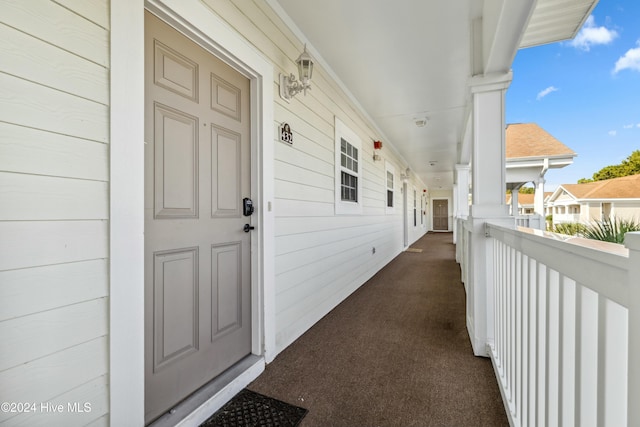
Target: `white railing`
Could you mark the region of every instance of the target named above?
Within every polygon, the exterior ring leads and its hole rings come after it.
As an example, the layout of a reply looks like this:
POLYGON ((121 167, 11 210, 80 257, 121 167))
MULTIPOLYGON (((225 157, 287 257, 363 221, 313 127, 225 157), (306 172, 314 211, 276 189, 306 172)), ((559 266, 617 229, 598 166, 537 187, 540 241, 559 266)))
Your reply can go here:
POLYGON ((533 214, 531 215, 521 215, 515 216, 515 225, 520 227, 524 227, 542 230, 545 230, 546 228, 545 218, 540 215, 533 214))
POLYGON ((456 253, 456 261, 460 264, 461 272, 461 280, 464 284, 466 290, 468 281, 467 277, 468 269, 468 261, 470 260, 469 251, 469 245, 471 236, 471 232, 467 225, 467 218, 457 218, 456 221, 457 232, 456 253))
POLYGON ((578 214, 553 214, 554 224, 559 223, 576 223, 580 222, 581 216, 578 212, 578 214))
POLYGON ((511 423, 515 426, 640 426, 640 301, 640 234, 627 235, 627 250, 622 246, 573 238, 566 240, 558 235, 527 229, 512 229, 495 225, 486 225, 486 236, 493 241, 493 266, 492 309, 488 347, 511 423))

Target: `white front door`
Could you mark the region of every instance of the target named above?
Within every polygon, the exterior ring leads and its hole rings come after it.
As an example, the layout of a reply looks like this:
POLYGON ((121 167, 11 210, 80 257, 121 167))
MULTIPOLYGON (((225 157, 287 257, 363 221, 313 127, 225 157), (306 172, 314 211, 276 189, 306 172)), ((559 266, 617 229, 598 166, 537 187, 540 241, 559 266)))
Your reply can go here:
POLYGON ((251 217, 243 215, 243 197, 250 197, 250 83, 248 79, 151 14, 145 12, 145 359, 145 418, 147 422, 156 418, 251 352, 251 282, 250 233, 243 230, 244 223, 251 224, 251 217))

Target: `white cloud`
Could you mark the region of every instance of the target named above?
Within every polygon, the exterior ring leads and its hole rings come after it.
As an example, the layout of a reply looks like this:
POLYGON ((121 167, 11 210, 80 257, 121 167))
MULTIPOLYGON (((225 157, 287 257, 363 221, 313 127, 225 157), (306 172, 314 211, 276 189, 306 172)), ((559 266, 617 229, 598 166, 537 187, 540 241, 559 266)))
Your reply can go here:
POLYGON ((539 92, 537 95, 536 99, 539 100, 540 100, 546 96, 551 93, 559 90, 559 89, 553 86, 550 86, 545 89, 539 92))
POLYGON ((634 127, 634 124, 629 124, 627 125, 623 125, 623 128, 626 129, 630 129, 634 127))
POLYGON ((592 45, 605 45, 610 43, 619 35, 615 30, 607 28, 603 26, 596 26, 594 16, 590 15, 582 28, 576 36, 569 44, 572 46, 585 51, 589 51, 592 45))
POLYGON ((616 61, 615 67, 613 71, 614 74, 625 69, 629 69, 634 70, 640 72, 640 39, 637 43, 639 47, 630 49, 622 56, 616 61))
POLYGON ((636 127, 640 128, 640 124, 639 122, 636 126, 636 127))
POLYGON ((611 136, 615 136, 617 135, 617 131, 616 130, 612 130, 607 133, 611 136))

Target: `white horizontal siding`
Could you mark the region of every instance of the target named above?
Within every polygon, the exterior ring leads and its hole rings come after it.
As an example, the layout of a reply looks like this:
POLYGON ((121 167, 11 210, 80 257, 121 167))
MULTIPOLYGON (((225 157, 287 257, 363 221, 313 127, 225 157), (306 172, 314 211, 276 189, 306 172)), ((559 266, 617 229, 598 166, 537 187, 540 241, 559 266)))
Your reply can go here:
POLYGON ((319 146, 300 136, 296 135, 296 139, 294 145, 290 146, 283 143, 279 143, 275 145, 275 157, 280 161, 287 164, 292 164, 302 168, 313 170, 320 174, 333 177, 334 171, 333 160, 333 150, 329 151, 327 148, 319 146))
POLYGON ((308 242, 304 247, 298 242, 290 247, 285 244, 293 239, 291 235, 288 239, 278 238, 276 244, 276 251, 280 250, 285 253, 276 257, 275 269, 277 275, 311 263, 315 263, 325 258, 332 258, 336 257, 344 263, 349 263, 349 253, 370 242, 377 233, 384 232, 385 228, 378 226, 369 226, 340 230, 340 233, 333 233, 325 232, 321 235, 313 234, 304 234, 308 242), (314 236, 318 240, 313 240, 314 236))
POLYGON ((108 69, 103 66, 90 62, 56 46, 0 23, 0 54, 3 58, 3 72, 46 86, 57 88, 58 90, 96 101, 106 105, 109 97, 108 84, 108 69), (54 68, 50 64, 55 64, 54 68))
POLYGON ((5 171, 29 174, 46 175, 104 181, 108 180, 108 145, 91 141, 10 124, 6 123, 0 123, 0 170, 5 171))
POLYGON ((4 271, 0 271, 0 321, 66 306, 108 296, 108 284, 107 275, 108 269, 107 260, 102 259, 88 261, 74 262, 38 267, 4 271))
POLYGON ((388 223, 380 221, 377 217, 374 217, 374 222, 359 221, 357 224, 349 226, 342 226, 338 228, 328 229, 317 231, 302 230, 296 233, 281 236, 276 239, 276 246, 275 250, 277 256, 282 256, 312 247, 320 246, 342 240, 348 240, 390 227, 388 223))
POLYGON ((276 181, 284 181, 302 183, 313 186, 317 188, 323 188, 333 192, 334 181, 334 177, 305 168, 298 165, 275 160, 275 177, 276 181))
POLYGON ((110 426, 110 421, 109 414, 107 414, 103 416, 87 424, 86 423, 86 427, 106 427, 110 426))
MULTIPOLYGON (((383 230, 361 236, 352 242, 344 240, 341 245, 334 243, 330 246, 324 245, 300 251, 310 256, 315 256, 319 258, 310 258, 305 260, 297 259, 295 266, 280 266, 282 271, 277 275, 277 294, 280 296, 297 288, 297 294, 302 290, 308 290, 317 288, 318 284, 312 284, 312 280, 319 280, 323 282, 329 282, 329 277, 324 274, 335 275, 340 275, 342 271, 348 271, 353 267, 355 255, 360 252, 366 256, 358 261, 378 260, 384 257, 385 250, 389 249, 384 246, 386 237, 383 230), (372 248, 376 249, 374 254, 372 248)), ((288 260, 288 257, 277 257, 276 260, 288 260)), ((283 302, 283 306, 289 306, 283 302)))
POLYGON ((0 323, 0 334, 3 338, 3 345, 0 349, 0 371, 19 365, 24 360, 34 360, 93 339, 96 335, 102 336, 107 334, 107 298, 103 298, 57 308, 32 315, 15 318, 0 323))
MULTIPOLYGON (((101 337, 51 355, 22 364, 10 369, 0 372, 0 402, 46 402, 59 395, 67 392, 105 375, 108 367, 107 358, 108 342, 106 337, 101 337)), ((0 424, 11 418, 14 414, 0 412, 0 424)))
POLYGON ((0 197, 4 202, 0 207, 0 220, 53 220, 76 219, 106 219, 108 215, 108 183, 104 182, 22 174, 0 172, 0 197))
MULTIPOLYGON (((0 22, 80 56, 103 66, 108 66, 109 56, 105 54, 108 50, 109 36, 108 30, 89 21, 80 15, 60 5, 48 0, 3 0, 0 15, 0 22)), ((108 14, 101 19, 108 22, 108 14)))
POLYGON ((332 203, 334 199, 334 194, 333 189, 320 188, 316 186, 312 185, 301 184, 297 182, 285 181, 275 181, 275 197, 299 200, 318 201, 328 203, 332 203))
POLYGON ((85 403, 90 403, 90 410, 82 413, 74 413, 66 410, 60 413, 49 413, 40 411, 31 413, 26 413, 15 417, 10 420, 11 426, 22 427, 46 427, 54 425, 69 427, 92 426, 108 426, 108 417, 107 413, 109 405, 107 392, 108 382, 107 376, 103 375, 92 380, 61 395, 46 401, 54 405, 62 405, 66 409, 69 403, 77 403, 81 405, 85 403))
POLYGON ((274 208, 275 215, 281 215, 288 218, 302 217, 333 216, 334 214, 334 206, 333 202, 329 203, 323 202, 314 202, 283 199, 275 199, 274 208))
MULTIPOLYGON (((372 140, 381 138, 328 73, 319 64, 315 67, 311 90, 304 97, 301 93, 288 103, 279 98, 279 73, 296 73, 295 60, 302 50, 302 44, 265 2, 253 0, 203 0, 206 5, 271 60, 275 69, 273 86, 275 102, 274 109, 275 130, 283 123, 288 123, 293 133, 293 145, 280 143, 278 134, 274 135, 274 184, 275 196, 274 205, 276 236, 275 245, 277 344, 279 352, 388 262, 402 250, 402 223, 401 208, 392 216, 385 213, 386 198, 384 162, 374 162, 372 140), (335 174, 334 125, 336 115, 362 139, 360 166, 362 183, 360 199, 364 209, 361 215, 335 215, 335 208, 335 174)), ((400 171, 406 168, 388 149, 382 155, 400 171)), ((395 202, 400 206, 400 191, 395 202)))
POLYGON ((106 143, 108 139, 108 107, 102 104, 82 98, 6 74, 0 73, 0 96, 3 101, 2 121, 19 125, 106 143))
POLYGON ((92 411, 81 413, 62 412, 54 414, 41 411, 19 414, 1 413, 0 422, 12 425, 106 425, 108 421, 108 328, 109 132, 109 0, 5 0, 0 5, 0 166, 0 332, 0 401, 63 404, 71 403, 90 404, 92 411))
POLYGON ((64 7, 106 29, 110 29, 109 14, 109 0, 53 0, 58 4, 64 7))
POLYGON ((14 269, 106 258, 108 254, 108 244, 107 239, 108 225, 107 221, 10 221, 0 223, 0 271, 14 269))

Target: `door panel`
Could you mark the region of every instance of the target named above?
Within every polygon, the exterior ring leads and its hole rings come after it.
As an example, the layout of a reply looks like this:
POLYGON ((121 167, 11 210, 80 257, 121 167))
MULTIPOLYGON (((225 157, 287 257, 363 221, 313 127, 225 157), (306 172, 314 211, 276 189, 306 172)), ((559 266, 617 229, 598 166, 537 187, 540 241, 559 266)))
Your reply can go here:
POLYGON ((159 86, 196 102, 198 101, 198 64, 155 39, 154 42, 154 83, 159 86))
POLYGON ((242 289, 238 286, 239 282, 238 277, 241 273, 241 261, 240 244, 235 244, 220 245, 212 248, 212 305, 216 308, 212 313, 212 341, 224 334, 241 327, 242 325, 242 289))
POLYGON ((154 105, 155 111, 154 148, 155 152, 154 172, 155 204, 155 218, 186 217, 197 217, 198 193, 198 121, 196 117, 157 104, 154 105))
POLYGON ((214 217, 218 217, 239 216, 242 196, 240 191, 241 151, 241 143, 242 139, 240 135, 225 129, 212 125, 211 146, 212 159, 211 163, 212 179, 212 201, 211 212, 214 217))
POLYGON ((191 248, 185 250, 169 251, 154 254, 154 311, 156 315, 154 319, 154 371, 158 371, 178 358, 198 350, 198 281, 197 274, 198 248, 191 248))
POLYGON ((241 89, 225 81, 220 77, 212 73, 211 76, 211 91, 210 95, 211 103, 211 108, 236 120, 241 122, 241 89))
POLYGON ((252 219, 242 216, 242 199, 250 196, 250 143, 249 80, 146 11, 145 16, 145 364, 145 417, 148 422, 158 417, 251 352, 251 282, 250 233, 245 233, 242 227, 252 219))

